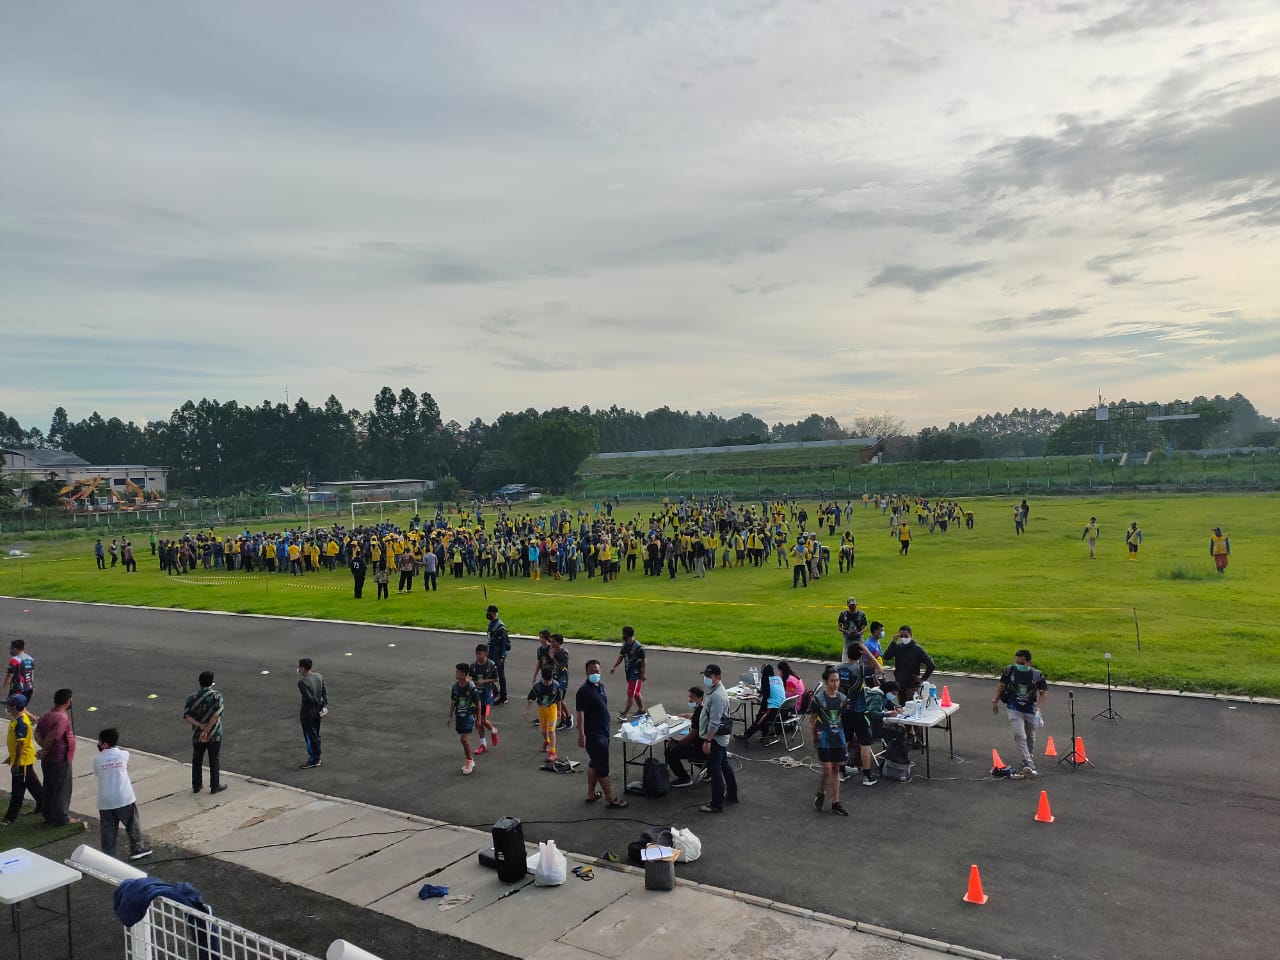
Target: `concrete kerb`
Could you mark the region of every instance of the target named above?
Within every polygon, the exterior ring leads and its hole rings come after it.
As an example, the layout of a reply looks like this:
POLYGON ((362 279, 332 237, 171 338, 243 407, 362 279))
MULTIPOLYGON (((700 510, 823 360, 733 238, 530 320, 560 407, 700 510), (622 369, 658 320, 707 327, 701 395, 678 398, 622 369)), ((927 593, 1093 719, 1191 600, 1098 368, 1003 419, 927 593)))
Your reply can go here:
MULTIPOLYGON (((441 627, 432 627, 320 618, 210 610, 192 610, 180 608, 25 597, 0 594, 0 599, 81 606, 104 606, 135 610, 290 621, 345 625, 480 637, 487 635, 480 631, 441 627)), ((1122 686, 1113 685, 1109 688, 1114 692, 1133 693, 1199 699, 1212 699, 1280 706, 1280 698, 1122 686)), ((770 660, 775 654, 749 651, 732 651, 645 644, 647 650, 703 655, 711 657, 733 656, 738 658, 770 660)), ((1050 686, 1060 688, 1106 690, 1108 685, 1087 682, 1051 681, 1050 686)), ((994 675, 955 671, 935 671, 934 676, 989 680, 997 680, 994 675)), ((567 637, 565 642, 615 648, 620 642, 567 637)), ((790 657, 794 662, 821 665, 834 661, 802 657, 790 657)), ((538 636, 512 633, 511 638, 536 640, 538 636)))
MULTIPOLYGON (((990 960, 1006 960, 995 955, 906 933, 888 928, 817 912, 809 909, 708 884, 677 878, 679 886, 847 932, 857 932, 896 942, 903 942, 939 953, 990 960)), ((487 832, 473 827, 450 823, 409 813, 259 778, 224 772, 226 778, 296 794, 309 800, 329 802, 376 813, 434 829, 446 829, 484 839, 490 837, 487 832)), ((569 860, 600 869, 607 869, 643 880, 645 870, 627 863, 617 863, 569 851, 563 851, 569 860)), ((170 757, 138 750, 130 750, 134 755, 178 767, 189 766, 184 762, 170 757)), ((237 851, 214 851, 205 855, 218 857, 237 851)), ((89 740, 80 737, 87 747, 89 740)))

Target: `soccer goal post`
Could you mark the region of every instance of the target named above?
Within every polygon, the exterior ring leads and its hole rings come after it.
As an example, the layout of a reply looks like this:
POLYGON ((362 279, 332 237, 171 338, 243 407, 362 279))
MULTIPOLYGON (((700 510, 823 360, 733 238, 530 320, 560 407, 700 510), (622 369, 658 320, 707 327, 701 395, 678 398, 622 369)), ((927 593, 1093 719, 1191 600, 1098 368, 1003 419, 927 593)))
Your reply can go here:
POLYGON ((351 506, 352 526, 357 525, 358 517, 372 520, 376 517, 377 523, 382 523, 386 516, 404 511, 406 505, 411 506, 413 516, 418 515, 418 499, 408 499, 368 501, 352 501, 351 506))

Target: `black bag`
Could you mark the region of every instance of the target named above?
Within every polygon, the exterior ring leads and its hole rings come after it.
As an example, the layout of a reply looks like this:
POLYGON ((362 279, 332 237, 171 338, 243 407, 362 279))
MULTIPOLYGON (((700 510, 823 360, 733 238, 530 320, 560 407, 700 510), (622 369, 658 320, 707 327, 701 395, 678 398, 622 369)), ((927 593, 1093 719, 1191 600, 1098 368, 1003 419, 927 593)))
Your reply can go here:
POLYGON ((910 763, 910 759, 905 735, 899 733, 894 736, 886 738, 885 760, 905 766, 910 763))
POLYGON ((672 827, 646 827, 642 832, 639 840, 631 842, 628 847, 628 858, 632 863, 642 864, 641 852, 644 848, 652 844, 669 847, 673 846, 672 827))
POLYGON ((642 776, 642 792, 646 797, 654 798, 665 796, 670 789, 668 770, 665 762, 655 757, 650 757, 644 761, 642 776))

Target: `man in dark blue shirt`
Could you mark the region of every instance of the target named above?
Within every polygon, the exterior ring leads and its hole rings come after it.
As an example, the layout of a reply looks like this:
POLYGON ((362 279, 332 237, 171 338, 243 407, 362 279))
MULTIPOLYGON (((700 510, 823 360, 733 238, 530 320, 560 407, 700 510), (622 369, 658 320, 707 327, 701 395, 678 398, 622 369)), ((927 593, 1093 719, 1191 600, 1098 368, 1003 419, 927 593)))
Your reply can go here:
POLYGON ((586 748, 589 758, 586 802, 596 802, 603 794, 608 808, 625 808, 628 803, 614 795, 609 778, 609 758, 611 723, 605 690, 601 678, 599 661, 592 659, 585 664, 586 680, 576 693, 576 706, 579 748, 586 748))

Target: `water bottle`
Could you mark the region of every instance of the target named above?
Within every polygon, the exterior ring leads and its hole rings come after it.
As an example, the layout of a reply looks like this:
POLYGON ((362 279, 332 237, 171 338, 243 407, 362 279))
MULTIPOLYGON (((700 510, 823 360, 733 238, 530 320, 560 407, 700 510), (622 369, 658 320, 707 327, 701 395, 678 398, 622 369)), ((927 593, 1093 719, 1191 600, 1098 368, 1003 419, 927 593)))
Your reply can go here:
POLYGON ((759 673, 758 669, 755 666, 749 669, 752 682, 752 685, 758 688, 760 684, 759 673))

